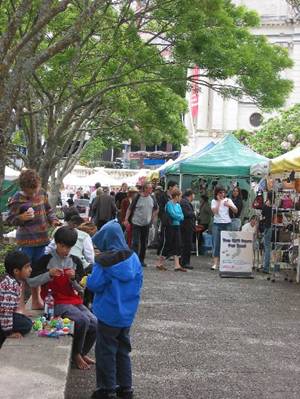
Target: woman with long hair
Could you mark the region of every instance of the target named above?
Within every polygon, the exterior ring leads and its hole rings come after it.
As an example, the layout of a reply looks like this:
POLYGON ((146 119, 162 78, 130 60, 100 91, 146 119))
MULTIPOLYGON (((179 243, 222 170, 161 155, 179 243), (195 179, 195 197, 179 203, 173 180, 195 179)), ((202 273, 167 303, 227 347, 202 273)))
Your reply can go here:
POLYGON ((240 231, 241 227, 241 220, 240 216, 243 208, 243 202, 240 188, 238 187, 234 187, 232 191, 231 197, 232 201, 238 210, 238 212, 234 213, 230 208, 229 213, 231 220, 232 225, 231 227, 232 231, 240 231))

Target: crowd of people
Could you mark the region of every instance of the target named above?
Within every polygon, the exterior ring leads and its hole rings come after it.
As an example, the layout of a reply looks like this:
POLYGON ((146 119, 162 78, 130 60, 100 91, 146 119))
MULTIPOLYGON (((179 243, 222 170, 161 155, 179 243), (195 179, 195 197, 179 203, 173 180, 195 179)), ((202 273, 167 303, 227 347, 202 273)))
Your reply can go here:
MULTIPOLYGON (((154 187, 148 181, 141 186, 129 187, 124 183, 118 193, 113 193, 99 183, 95 184, 95 191, 89 196, 86 192, 85 199, 89 201, 88 220, 84 219, 74 197, 68 199, 63 207, 64 221, 59 220, 48 202, 47 194, 41 187, 40 178, 34 170, 21 171, 19 182, 20 190, 10 200, 8 222, 17 227, 16 239, 19 250, 7 255, 5 261, 6 276, 0 281, 0 347, 6 338, 19 338, 31 330, 32 322, 26 315, 24 295, 26 285, 31 288, 33 309, 42 309, 46 294, 51 288, 55 303, 55 316, 67 317, 75 322, 73 350, 73 359, 78 369, 88 369, 94 361, 88 355, 95 342, 97 387, 92 397, 102 399, 120 397, 127 399, 132 398, 132 378, 130 358, 130 330, 140 299, 147 248, 151 246, 157 249, 157 271, 167 271, 166 260, 173 258, 175 272, 186 272, 194 267, 190 263, 196 227, 201 233, 212 224, 213 246, 213 270, 219 266, 221 230, 239 230, 241 226, 241 213, 243 205, 239 188, 234 188, 231 199, 227 197, 224 187, 215 187, 214 197, 209 205, 208 195, 202 195, 197 215, 193 205, 195 195, 191 188, 182 193, 175 181, 168 181, 165 192, 161 186, 154 187), (81 281, 88 274, 86 286, 81 281), (49 237, 49 225, 54 229, 49 237)), ((257 219, 253 218, 241 229, 255 233, 257 219)), ((268 221, 270 204, 267 200, 264 212, 268 221)), ((79 190, 75 197, 80 200, 82 194, 79 190)), ((265 255, 266 268, 269 260, 267 251, 265 255)))

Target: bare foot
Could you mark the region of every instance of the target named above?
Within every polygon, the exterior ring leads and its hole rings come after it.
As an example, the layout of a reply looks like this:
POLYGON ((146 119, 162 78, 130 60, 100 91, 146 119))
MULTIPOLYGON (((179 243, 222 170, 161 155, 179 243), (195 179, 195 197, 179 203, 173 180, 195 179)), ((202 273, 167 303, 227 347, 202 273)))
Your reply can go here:
POLYGON ((82 356, 83 360, 89 365, 92 365, 96 363, 95 360, 94 360, 88 356, 87 355, 83 355, 85 356, 82 356))
POLYGON ((74 354, 74 361, 76 365, 77 368, 83 370, 89 369, 90 367, 89 365, 83 358, 80 354, 76 354, 75 356, 74 354))

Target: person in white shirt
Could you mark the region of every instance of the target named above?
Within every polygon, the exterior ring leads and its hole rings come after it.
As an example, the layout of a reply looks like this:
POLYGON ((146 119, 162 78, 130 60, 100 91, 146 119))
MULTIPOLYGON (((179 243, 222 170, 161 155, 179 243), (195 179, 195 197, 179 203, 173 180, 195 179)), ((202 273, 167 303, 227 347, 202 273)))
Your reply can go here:
POLYGON ((250 218, 249 222, 242 226, 242 231, 245 232, 250 232, 254 234, 256 234, 257 230, 257 217, 258 216, 254 215, 250 218))
POLYGON ((229 210, 231 210, 234 214, 238 212, 237 208, 234 204, 232 200, 226 197, 226 192, 224 188, 220 186, 216 186, 214 193, 214 198, 211 203, 211 209, 214 215, 213 222, 212 232, 213 238, 213 258, 214 262, 211 269, 216 270, 219 268, 221 231, 226 231, 231 230, 231 220, 229 210))
POLYGON ((89 201, 89 205, 91 206, 93 201, 96 197, 97 193, 97 189, 101 187, 101 184, 98 182, 97 182, 94 187, 95 188, 93 192, 91 193, 89 201))

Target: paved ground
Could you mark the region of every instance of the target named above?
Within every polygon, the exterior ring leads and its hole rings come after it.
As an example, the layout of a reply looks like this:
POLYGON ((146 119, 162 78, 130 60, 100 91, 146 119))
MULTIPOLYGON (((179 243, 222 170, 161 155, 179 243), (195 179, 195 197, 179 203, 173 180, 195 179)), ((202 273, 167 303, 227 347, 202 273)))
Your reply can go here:
MULTIPOLYGON (((149 265, 145 270, 145 279, 142 304, 132 332, 134 380, 136 399, 287 399, 300 399, 300 286, 284 282, 269 283, 260 274, 254 279, 220 279, 216 273, 209 270, 209 258, 200 257, 193 259, 194 270, 185 274, 173 272, 169 261, 169 272, 157 272, 153 266, 153 258, 148 261, 149 265)), ((66 399, 84 399, 89 397, 95 386, 94 370, 87 372, 71 370, 66 399)))

